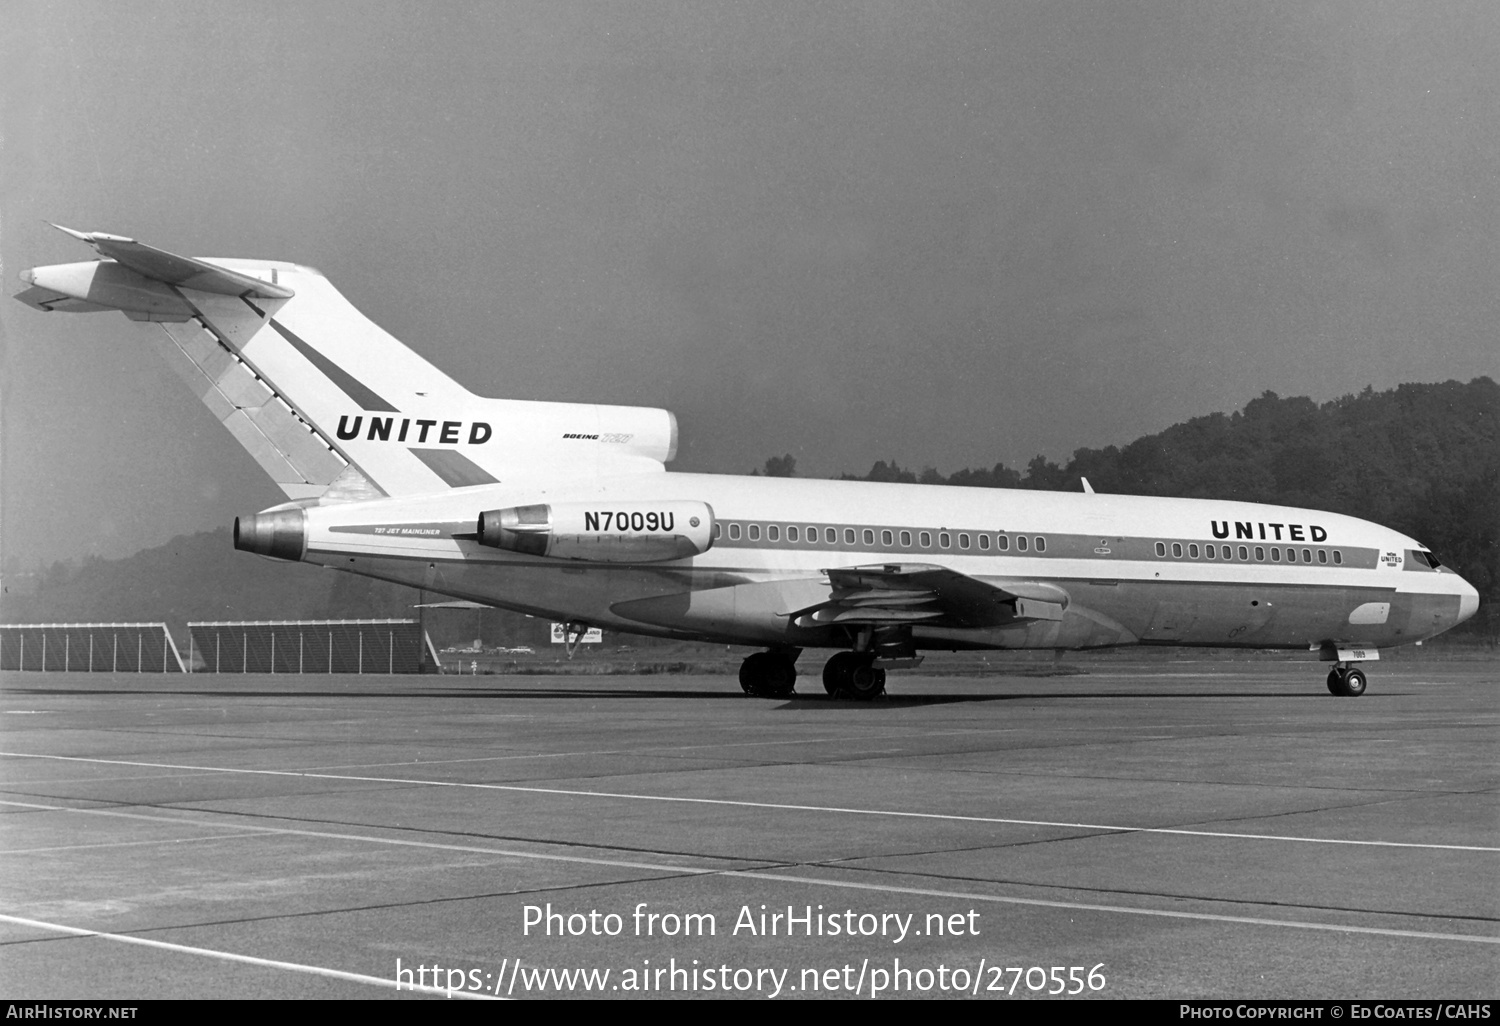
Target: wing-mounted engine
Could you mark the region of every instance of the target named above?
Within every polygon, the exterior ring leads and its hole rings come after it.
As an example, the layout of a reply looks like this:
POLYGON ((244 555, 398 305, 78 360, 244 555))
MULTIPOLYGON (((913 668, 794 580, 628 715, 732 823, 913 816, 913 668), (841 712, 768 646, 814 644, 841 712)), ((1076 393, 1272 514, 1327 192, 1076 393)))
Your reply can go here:
POLYGON ((963 629, 979 629, 1028 620, 1061 620, 1070 598, 1060 587, 1038 582, 1007 581, 995 584, 941 566, 922 564, 887 564, 826 570, 831 590, 827 601, 791 614, 796 626, 809 628, 823 626, 875 627, 924 624, 963 629))
POLYGON ((487 546, 536 556, 604 562, 655 562, 686 558, 706 552, 713 542, 714 513, 707 503, 695 501, 666 501, 658 502, 532 504, 482 512, 478 522, 478 542, 487 546))

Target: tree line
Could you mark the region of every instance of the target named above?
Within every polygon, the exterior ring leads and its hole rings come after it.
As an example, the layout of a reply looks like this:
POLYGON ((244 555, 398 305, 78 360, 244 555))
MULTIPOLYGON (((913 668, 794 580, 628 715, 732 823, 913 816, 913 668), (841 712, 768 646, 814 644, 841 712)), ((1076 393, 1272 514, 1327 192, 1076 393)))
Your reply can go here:
MULTIPOLYGON (((1404 384, 1387 391, 1364 390, 1319 405, 1306 397, 1282 397, 1268 390, 1237 412, 1196 417, 1120 447, 1080 448, 1062 465, 1038 455, 1021 470, 998 462, 990 468, 964 468, 946 476, 931 466, 916 472, 882 459, 863 475, 843 474, 839 479, 941 485, 1078 491, 1085 476, 1097 492, 1227 499, 1328 510, 1380 523, 1417 538, 1474 585, 1487 605, 1500 599, 1500 385, 1484 376, 1465 383, 1404 384)), ((796 462, 790 454, 768 460, 762 472, 770 476, 793 476, 796 462)))

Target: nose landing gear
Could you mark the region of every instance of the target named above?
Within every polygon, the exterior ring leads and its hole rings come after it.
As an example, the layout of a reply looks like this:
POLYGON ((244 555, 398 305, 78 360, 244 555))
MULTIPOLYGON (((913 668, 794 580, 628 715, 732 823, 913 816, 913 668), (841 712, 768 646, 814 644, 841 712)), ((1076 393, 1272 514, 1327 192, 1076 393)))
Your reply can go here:
POLYGON ((1334 695, 1342 697, 1357 697, 1366 693, 1367 681, 1363 672, 1356 667, 1348 665, 1337 665, 1329 673, 1326 681, 1329 692, 1334 695))

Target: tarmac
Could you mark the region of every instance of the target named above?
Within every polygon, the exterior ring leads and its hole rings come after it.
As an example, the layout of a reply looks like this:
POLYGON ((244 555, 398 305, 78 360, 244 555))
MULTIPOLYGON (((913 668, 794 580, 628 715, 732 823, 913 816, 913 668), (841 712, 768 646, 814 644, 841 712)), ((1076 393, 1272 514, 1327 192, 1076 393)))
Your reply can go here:
POLYGON ((258 676, 7 673, 0 682, 0 990, 12 999, 491 997, 849 997, 1475 1000, 1495 996, 1500 963, 1500 663, 1483 661, 1371 663, 1369 693, 1356 699, 1329 696, 1316 661, 1148 662, 1092 660, 1074 674, 1031 663, 978 678, 891 674, 887 698, 868 703, 829 699, 811 674, 791 700, 747 698, 728 676, 258 676))

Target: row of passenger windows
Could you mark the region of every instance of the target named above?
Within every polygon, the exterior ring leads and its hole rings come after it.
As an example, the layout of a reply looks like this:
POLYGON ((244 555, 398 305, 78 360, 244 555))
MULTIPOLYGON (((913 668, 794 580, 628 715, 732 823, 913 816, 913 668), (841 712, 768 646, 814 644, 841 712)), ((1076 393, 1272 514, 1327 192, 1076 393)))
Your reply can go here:
MULTIPOLYGON (((1004 551, 1046 552, 1046 537, 1040 536, 971 534, 967 532, 922 531, 879 529, 879 544, 886 548, 895 547, 898 537, 900 548, 932 548, 935 534, 938 549, 951 549, 956 545, 959 550, 1004 551)), ((840 530, 833 527, 786 525, 752 523, 744 525, 733 521, 727 524, 715 522, 714 538, 722 538, 726 532, 730 541, 745 540, 796 543, 837 545, 840 541, 840 530)), ((861 543, 868 548, 876 545, 877 529, 842 528, 842 544, 853 546, 861 543)))
MULTIPOLYGON (((1188 543, 1185 548, 1182 542, 1174 542, 1170 544, 1172 558, 1199 558, 1232 560, 1236 557, 1242 561, 1250 561, 1252 548, 1241 544, 1237 548, 1227 545, 1205 544, 1202 548, 1196 543, 1188 543)), ((1291 564, 1297 562, 1299 551, 1303 563, 1311 564, 1315 560, 1321 564, 1329 563, 1329 550, 1304 548, 1300 550, 1287 546, 1284 559, 1291 564)), ((1273 546, 1268 549, 1271 562, 1280 562, 1284 558, 1280 546, 1273 546)), ((1267 549, 1263 546, 1253 546, 1254 560, 1264 562, 1267 557, 1267 549)), ((1167 557, 1168 544, 1159 540, 1154 545, 1157 557, 1167 557)), ((1332 563, 1342 565, 1342 550, 1332 550, 1332 563)))

